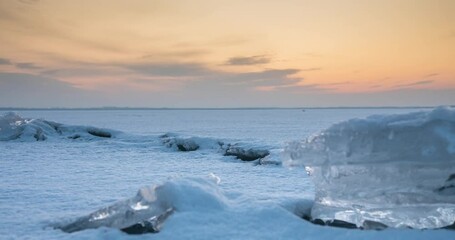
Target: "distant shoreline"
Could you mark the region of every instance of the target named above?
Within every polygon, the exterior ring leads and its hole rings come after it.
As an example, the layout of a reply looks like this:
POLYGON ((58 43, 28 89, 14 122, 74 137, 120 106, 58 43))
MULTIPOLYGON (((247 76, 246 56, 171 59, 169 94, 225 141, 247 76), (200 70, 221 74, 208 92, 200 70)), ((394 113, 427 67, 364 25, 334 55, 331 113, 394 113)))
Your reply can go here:
MULTIPOLYGON (((67 110, 84 111, 105 111, 128 110, 149 110, 153 111, 160 110, 309 110, 328 109, 326 110, 335 109, 428 109, 438 107, 436 106, 387 106, 369 107, 365 107, 359 106, 357 107, 251 107, 229 108, 157 108, 135 107, 104 107, 82 108, 31 108, 9 107, 0 107, 0 111, 63 111, 67 110)), ((451 107, 455 107, 454 105, 447 105, 451 107)))

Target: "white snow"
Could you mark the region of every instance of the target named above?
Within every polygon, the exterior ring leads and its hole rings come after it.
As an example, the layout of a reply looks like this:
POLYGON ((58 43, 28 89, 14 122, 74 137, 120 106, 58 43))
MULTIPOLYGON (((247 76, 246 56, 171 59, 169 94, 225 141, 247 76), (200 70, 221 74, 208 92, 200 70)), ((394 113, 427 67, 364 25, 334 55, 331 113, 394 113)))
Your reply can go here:
MULTIPOLYGON (((162 184, 142 188, 135 197, 115 204, 97 211, 70 224, 70 229, 79 231, 104 226, 119 229, 124 228, 145 219, 156 219, 172 210, 171 214, 164 221, 157 223, 160 233, 149 237, 160 239, 212 239, 216 238, 229 239, 274 239, 278 238, 289 239, 335 238, 340 236, 349 237, 349 239, 362 239, 366 237, 373 239, 391 238, 398 233, 400 238, 415 237, 420 238, 429 237, 428 232, 423 232, 416 236, 414 231, 406 230, 398 231, 391 229, 372 234, 356 230, 330 228, 314 225, 300 218, 308 214, 314 201, 308 200, 302 200, 288 199, 278 204, 265 204, 255 201, 247 201, 237 196, 230 196, 226 194, 209 178, 184 178, 182 179, 172 179, 162 184)), ((451 237, 451 232, 442 230, 437 232, 431 232, 432 236, 438 238, 451 237)))
MULTIPOLYGON (((68 232, 72 232, 101 227, 110 227, 119 229, 123 229, 145 220, 155 220, 172 212, 199 211, 212 211, 225 209, 227 206, 224 196, 216 186, 215 183, 202 179, 193 178, 184 179, 170 180, 162 184, 143 188, 139 190, 135 197, 116 203, 111 206, 103 208, 86 216, 69 223, 57 224, 56 227, 68 232)), ((156 222, 156 231, 163 222, 156 222)))
MULTIPOLYGON (((315 225, 301 218, 309 214, 314 202, 315 193, 314 185, 303 169, 290 169, 274 165, 258 165, 254 163, 241 161, 232 156, 225 156, 217 141, 246 149, 270 150, 270 155, 262 160, 280 161, 283 148, 287 141, 305 138, 328 127, 334 123, 355 117, 365 117, 372 114, 385 113, 406 113, 411 109, 311 109, 305 110, 270 110, 113 110, 109 111, 81 110, 20 111, 17 115, 9 114, 9 119, 19 119, 21 128, 12 128, 12 120, 1 121, 8 131, 0 130, 0 136, 6 136, 0 143, 0 238, 5 239, 350 239, 455 239, 455 231, 440 230, 387 229, 383 231, 364 231, 315 225), (132 211, 145 213, 149 217, 152 209, 159 210, 153 223, 160 232, 151 234, 129 235, 119 230, 123 225, 118 222, 112 225, 68 233, 52 227, 67 224, 94 213, 95 222, 104 219, 120 219, 133 222, 138 218, 118 218, 117 214, 104 211, 110 206, 124 213, 132 211), (160 136, 171 131, 176 138, 190 139, 202 147, 194 151, 184 152, 164 146, 160 136), (97 137, 88 133, 88 129, 98 129, 113 134, 111 138, 97 137), (33 136, 41 128, 46 138, 43 142, 33 136), (163 205, 158 206, 154 199, 157 195, 163 205), (158 195, 154 186, 161 186, 162 191, 158 195), (174 208, 169 216, 166 206, 174 208), (13 140, 15 133, 20 133, 19 138, 13 140), (58 124, 60 132, 54 128, 53 124, 58 124), (74 134, 80 134, 80 138, 73 139, 74 134)), ((443 194, 450 194, 452 180, 441 184, 443 194)), ((399 132, 387 136, 395 139, 399 132)), ((435 151, 428 147, 427 154, 435 151)))
POLYGON ((314 219, 331 220, 336 219, 362 226, 365 220, 379 222, 391 227, 438 228, 453 224, 455 220, 455 195, 444 193, 450 188, 441 189, 449 178, 455 171, 455 154, 454 150, 455 132, 455 108, 441 107, 431 111, 394 115, 377 115, 362 119, 355 119, 339 123, 304 141, 290 144, 286 150, 289 157, 288 165, 303 165, 310 174, 316 186, 316 199, 311 214, 314 219))
POLYGON ((0 141, 8 141, 12 140, 27 141, 42 141, 46 140, 50 137, 51 138, 89 139, 104 138, 110 138, 119 133, 118 131, 111 130, 87 126, 81 126, 67 125, 41 119, 24 118, 13 112, 8 112, 0 116, 0 141))
POLYGON ((192 151, 206 149, 219 149, 223 143, 222 140, 213 139, 213 138, 189 136, 181 136, 175 133, 166 133, 160 137, 164 145, 175 150, 184 151, 192 151))

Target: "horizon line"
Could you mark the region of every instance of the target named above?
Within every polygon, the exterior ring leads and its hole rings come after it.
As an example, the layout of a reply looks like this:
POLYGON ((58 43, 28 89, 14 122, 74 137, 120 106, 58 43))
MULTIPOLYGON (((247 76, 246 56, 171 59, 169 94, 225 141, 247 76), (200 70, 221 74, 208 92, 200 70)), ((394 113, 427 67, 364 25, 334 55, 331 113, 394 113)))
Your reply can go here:
POLYGON ((111 106, 101 107, 0 107, 0 111, 7 111, 16 110, 20 111, 47 110, 286 110, 299 109, 303 110, 310 109, 415 109, 434 108, 440 106, 455 107, 455 105, 439 105, 437 106, 336 106, 314 107, 115 107, 111 106))

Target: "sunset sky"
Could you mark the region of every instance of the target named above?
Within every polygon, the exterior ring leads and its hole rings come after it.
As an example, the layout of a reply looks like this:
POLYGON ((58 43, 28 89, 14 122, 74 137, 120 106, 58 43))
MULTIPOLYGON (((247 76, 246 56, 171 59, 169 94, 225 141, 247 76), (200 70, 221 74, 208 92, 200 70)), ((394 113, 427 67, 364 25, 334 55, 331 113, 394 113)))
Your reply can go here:
POLYGON ((117 0, 0 0, 0 107, 90 107, 111 106, 134 107, 293 107, 364 106, 425 106, 455 104, 455 0, 365 0, 327 1, 323 0, 305 1, 234 0, 226 1, 198 0, 191 1, 117 0))

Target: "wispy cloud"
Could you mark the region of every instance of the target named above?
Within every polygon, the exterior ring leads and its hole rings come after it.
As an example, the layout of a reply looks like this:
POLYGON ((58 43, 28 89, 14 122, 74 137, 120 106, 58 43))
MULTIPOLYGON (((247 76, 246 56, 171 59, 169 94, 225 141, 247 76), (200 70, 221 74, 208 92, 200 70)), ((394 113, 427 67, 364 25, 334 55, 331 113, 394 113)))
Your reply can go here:
POLYGON ((424 76, 426 78, 434 77, 439 75, 439 73, 431 73, 424 76))
POLYGON ((148 53, 142 56, 141 59, 151 59, 162 60, 163 58, 167 59, 168 58, 179 58, 177 59, 183 58, 196 57, 205 55, 210 53, 210 51, 203 49, 191 49, 187 50, 182 50, 166 52, 158 52, 148 53))
POLYGON ((225 64, 228 65, 257 65, 269 63, 271 60, 268 56, 264 55, 255 55, 257 56, 239 57, 233 57, 228 59, 225 64))
MULTIPOLYGON (((345 84, 346 83, 336 83, 330 84, 309 84, 299 85, 297 89, 296 87, 296 90, 300 90, 310 91, 310 90, 314 92, 316 91, 323 92, 331 91, 335 91, 338 89, 337 86, 345 84)), ((292 85, 290 88, 294 88, 292 85)))
POLYGON ((101 76, 105 76, 111 74, 117 75, 119 74, 118 70, 106 67, 98 66, 77 66, 79 67, 68 68, 48 69, 41 71, 40 70, 40 74, 45 76, 60 77, 80 77, 101 76))
POLYGON ((346 81, 344 82, 332 82, 334 83, 321 84, 324 86, 337 86, 350 84, 352 82, 346 81))
POLYGON ((18 2, 25 4, 34 4, 39 2, 39 0, 18 0, 18 2))
MULTIPOLYGON (((190 80, 185 84, 190 85, 195 82, 198 82, 198 84, 205 83, 209 85, 228 86, 237 86, 238 88, 253 89, 259 86, 266 86, 276 88, 285 86, 295 85, 304 79, 294 76, 301 71, 298 69, 266 69, 261 71, 247 72, 228 72, 212 69, 202 64, 194 63, 143 63, 141 64, 132 64, 118 65, 122 67, 142 76, 140 79, 168 79, 177 80, 179 79, 190 80)), ((135 83, 148 83, 148 81, 140 80, 135 83)))
POLYGON ((411 87, 415 86, 426 85, 430 84, 434 82, 433 80, 421 80, 423 81, 412 82, 414 83, 401 84, 394 86, 397 87, 411 87))
POLYGON ((0 65, 12 65, 12 63, 9 59, 1 58, 0 59, 0 65))
POLYGON ((201 64, 191 63, 143 63, 141 64, 132 64, 118 65, 121 67, 125 67, 126 69, 150 76, 164 76, 181 77, 185 77, 204 76, 212 73, 213 72, 201 64))
POLYGON ((70 82, 81 81, 81 84, 77 86, 89 89, 98 89, 99 80, 103 78, 103 81, 118 85, 133 86, 138 90, 142 84, 146 89, 161 90, 164 92, 174 90, 198 86, 205 89, 212 88, 217 91, 225 91, 225 89, 230 89, 236 91, 247 91, 263 89, 276 90, 284 89, 294 86, 298 87, 302 85, 303 78, 297 74, 302 70, 296 68, 280 69, 266 69, 259 71, 235 72, 230 72, 214 69, 204 64, 200 63, 165 62, 166 63, 154 62, 128 63, 102 63, 70 62, 66 63, 68 66, 60 68, 44 68, 32 62, 13 63, 16 67, 25 70, 35 70, 34 72, 39 73, 42 77, 55 78, 70 82), (97 80, 84 82, 85 79, 92 79, 97 80))
POLYGON ((15 66, 21 69, 25 69, 34 70, 42 69, 43 68, 36 65, 33 63, 28 62, 24 62, 22 63, 16 63, 15 66))

